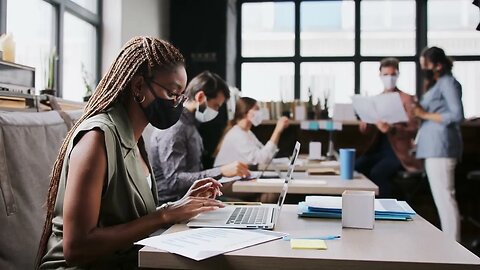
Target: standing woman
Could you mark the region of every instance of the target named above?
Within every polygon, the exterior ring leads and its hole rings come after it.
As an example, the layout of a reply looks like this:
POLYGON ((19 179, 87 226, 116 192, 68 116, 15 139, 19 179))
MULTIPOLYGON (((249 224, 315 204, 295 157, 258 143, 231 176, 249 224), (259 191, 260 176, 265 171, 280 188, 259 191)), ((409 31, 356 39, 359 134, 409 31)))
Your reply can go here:
POLYGON ((221 203, 208 197, 215 197, 219 191, 220 184, 212 179, 205 179, 195 182, 185 196, 178 201, 165 204, 156 209, 157 193, 141 135, 148 122, 159 129, 165 129, 173 125, 179 118, 185 98, 183 94, 187 80, 183 57, 177 49, 167 42, 151 37, 136 37, 127 43, 99 84, 95 92, 87 104, 83 114, 66 136, 53 169, 47 200, 47 214, 36 262, 40 269, 132 269, 137 267, 138 248, 133 243, 149 235, 164 226, 191 218, 202 212, 222 207, 221 203))
POLYGON ((420 60, 424 75, 425 91, 419 106, 415 108, 415 115, 422 120, 417 139, 417 158, 425 159, 425 167, 434 200, 440 217, 442 230, 453 239, 460 240, 460 224, 459 213, 455 196, 455 166, 462 155, 463 145, 460 128, 460 124, 464 119, 464 114, 462 102, 462 88, 460 84, 452 75, 453 61, 446 56, 444 51, 436 46, 423 50, 420 60))

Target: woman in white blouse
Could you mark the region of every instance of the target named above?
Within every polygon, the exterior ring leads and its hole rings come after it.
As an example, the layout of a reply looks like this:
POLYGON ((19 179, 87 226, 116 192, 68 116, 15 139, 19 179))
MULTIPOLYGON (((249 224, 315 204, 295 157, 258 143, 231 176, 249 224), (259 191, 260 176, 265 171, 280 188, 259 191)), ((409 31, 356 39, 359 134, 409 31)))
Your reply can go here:
POLYGON ((251 131, 252 126, 258 126, 265 118, 258 105, 256 100, 248 97, 243 97, 237 100, 234 118, 227 127, 225 135, 219 146, 219 150, 215 160, 214 166, 216 167, 236 161, 243 162, 249 164, 261 164, 268 163, 274 156, 278 150, 278 144, 280 136, 283 131, 289 124, 288 118, 284 117, 280 118, 277 123, 270 139, 264 146, 251 131))

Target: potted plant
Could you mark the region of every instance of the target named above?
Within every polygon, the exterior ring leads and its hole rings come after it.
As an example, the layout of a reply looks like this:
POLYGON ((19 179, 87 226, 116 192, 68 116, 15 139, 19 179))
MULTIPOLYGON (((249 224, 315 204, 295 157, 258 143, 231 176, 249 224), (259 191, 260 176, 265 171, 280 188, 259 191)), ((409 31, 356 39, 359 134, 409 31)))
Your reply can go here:
POLYGON ((309 86, 308 91, 308 95, 307 112, 307 120, 311 120, 315 119, 315 114, 313 102, 313 95, 311 90, 309 86))
POLYGON ((51 51, 46 60, 47 63, 47 67, 45 68, 44 77, 45 86, 43 90, 40 90, 40 94, 56 95, 55 94, 56 91, 54 87, 55 77, 56 62, 58 59, 55 46, 53 47, 51 51))
POLYGON ((86 71, 85 66, 82 61, 81 67, 82 73, 82 78, 85 88, 85 94, 83 98, 84 103, 85 102, 89 102, 88 101, 91 96, 93 92, 93 87, 92 87, 90 77, 88 72, 86 71))
POLYGON ((330 119, 329 114, 329 105, 330 91, 329 89, 325 89, 323 92, 323 102, 322 104, 319 99, 318 105, 319 104, 323 105, 320 110, 320 119, 330 119))

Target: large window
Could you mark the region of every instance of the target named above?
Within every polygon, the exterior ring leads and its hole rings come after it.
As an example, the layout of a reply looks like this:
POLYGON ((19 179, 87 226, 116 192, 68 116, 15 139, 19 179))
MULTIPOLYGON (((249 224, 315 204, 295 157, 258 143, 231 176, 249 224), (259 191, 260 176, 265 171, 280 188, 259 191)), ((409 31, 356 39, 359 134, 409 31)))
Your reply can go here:
POLYGON ((47 81, 48 59, 52 52, 56 54, 56 64, 54 88, 58 96, 69 100, 82 101, 86 88, 84 82, 84 77, 91 86, 95 86, 98 80, 100 60, 99 47, 100 10, 101 0, 1 0, 7 7, 6 21, 3 17, 1 24, 6 25, 6 33, 12 33, 16 44, 15 57, 16 63, 34 67, 36 71, 35 87, 37 92, 47 88, 47 81))
POLYGON ((420 68, 418 64, 418 57, 425 46, 440 46, 456 60, 453 72, 463 87, 463 99, 466 117, 480 116, 480 107, 475 104, 480 98, 480 76, 476 75, 480 69, 480 33, 474 30, 479 18, 478 9, 468 0, 354 0, 306 1, 300 0, 282 1, 238 0, 240 38, 238 42, 237 83, 245 95, 264 101, 279 100, 290 101, 294 99, 307 100, 310 91, 315 99, 328 95, 331 103, 350 102, 350 98, 353 94, 376 95, 382 91, 382 86, 379 76, 379 61, 385 57, 397 57, 401 60, 398 87, 409 94, 418 94, 422 93, 420 68))

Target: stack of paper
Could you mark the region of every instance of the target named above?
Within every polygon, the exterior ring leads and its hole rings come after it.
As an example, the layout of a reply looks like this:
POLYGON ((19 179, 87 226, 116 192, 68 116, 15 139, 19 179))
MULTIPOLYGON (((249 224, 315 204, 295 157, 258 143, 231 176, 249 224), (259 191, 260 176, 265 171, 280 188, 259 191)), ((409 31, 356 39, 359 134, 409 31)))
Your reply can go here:
MULTIPOLYGON (((298 206, 298 215, 305 217, 339 218, 341 218, 342 210, 342 197, 326 196, 307 196, 305 202, 300 202, 298 206)), ((375 219, 382 220, 412 220, 412 216, 416 215, 415 211, 404 201, 398 201, 395 199, 375 199, 375 219)))
POLYGON ((360 96, 362 95, 356 95, 352 97, 353 105, 355 111, 363 122, 374 124, 380 121, 385 122, 391 124, 401 122, 408 122, 408 117, 404 108, 399 93, 389 93, 370 97, 360 96))

